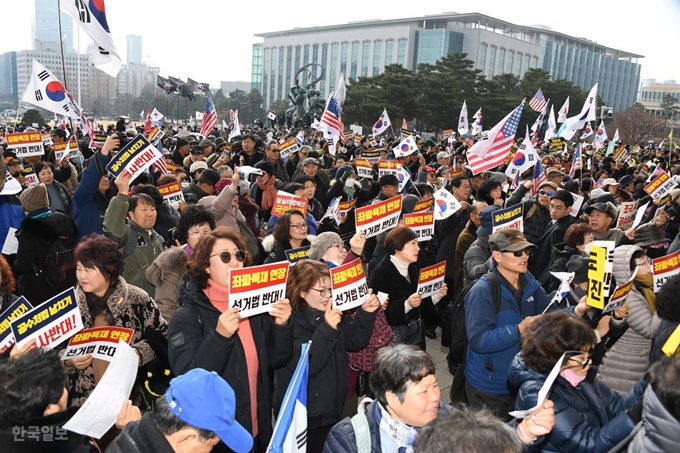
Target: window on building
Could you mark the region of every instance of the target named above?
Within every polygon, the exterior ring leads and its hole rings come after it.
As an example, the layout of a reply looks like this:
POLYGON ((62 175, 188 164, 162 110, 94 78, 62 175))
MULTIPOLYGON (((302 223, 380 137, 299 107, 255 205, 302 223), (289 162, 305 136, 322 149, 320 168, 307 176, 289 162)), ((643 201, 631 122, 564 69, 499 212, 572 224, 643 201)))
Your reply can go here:
POLYGON ((276 77, 275 70, 278 64, 279 49, 275 47, 272 50, 272 60, 270 76, 270 98, 272 103, 277 100, 275 91, 276 85, 276 77))
POLYGON ((382 41, 378 40, 374 42, 373 66, 373 70, 371 75, 374 76, 378 75, 381 71, 381 67, 382 41))
POLYGON ((269 79, 270 69, 270 60, 271 48, 265 48, 264 51, 263 79, 262 94, 265 99, 265 104, 270 105, 274 100, 270 98, 267 99, 269 93, 268 90, 269 79))
POLYGON ((394 40, 392 39, 387 39, 385 45, 385 66, 394 63, 393 56, 394 44, 394 40))
POLYGON ((496 73, 501 74, 505 72, 505 63, 506 49, 502 48, 500 48, 498 52, 498 69, 496 73))
POLYGON ((370 52, 370 41, 364 41, 362 47, 362 59, 361 76, 368 77, 368 72, 370 52))
POLYGON ((340 61, 341 65, 341 73, 347 75, 347 70, 348 48, 348 43, 344 41, 341 45, 341 57, 340 61))
POLYGON ((280 100, 287 97, 286 93, 284 93, 283 88, 283 79, 284 65, 285 57, 284 53, 286 48, 281 47, 279 52, 278 67, 278 78, 277 95, 280 100))
POLYGON ((491 46, 489 51, 488 78, 493 78, 495 74, 496 53, 497 49, 496 46, 491 46))
POLYGON ((303 66, 309 63, 310 53, 310 46, 308 45, 304 45, 304 51, 303 66))
POLYGON ((406 53, 407 39, 403 38, 398 40, 398 52, 397 63, 405 67, 406 65, 406 53))
POLYGON ((521 53, 517 53, 514 64, 514 68, 512 72, 519 77, 521 72, 521 62, 523 54, 520 52, 521 53))
POLYGON ((296 45, 295 47, 294 66, 293 71, 294 69, 294 74, 301 66, 300 62, 301 54, 301 45, 296 45))
POLYGON ((352 45, 351 57, 350 72, 350 78, 356 80, 357 76, 358 64, 359 42, 353 42, 352 45))
POLYGON ((319 89, 322 98, 325 98, 326 82, 327 67, 328 49, 328 43, 324 43, 322 46, 321 59, 320 63, 323 68, 324 72, 324 77, 321 79, 319 89))
POLYGON ((335 89, 335 82, 337 77, 336 73, 337 69, 338 49, 339 46, 338 43, 331 43, 331 56, 329 82, 329 93, 335 89))
POLYGON ((487 48, 487 44, 483 43, 480 45, 479 58, 477 63, 478 67, 477 69, 482 70, 482 74, 485 74, 486 60, 487 48))
POLYGON ((291 85, 291 74, 294 76, 296 69, 292 67, 293 55, 293 46, 287 46, 286 55, 286 67, 285 82, 284 89, 287 91, 291 85))

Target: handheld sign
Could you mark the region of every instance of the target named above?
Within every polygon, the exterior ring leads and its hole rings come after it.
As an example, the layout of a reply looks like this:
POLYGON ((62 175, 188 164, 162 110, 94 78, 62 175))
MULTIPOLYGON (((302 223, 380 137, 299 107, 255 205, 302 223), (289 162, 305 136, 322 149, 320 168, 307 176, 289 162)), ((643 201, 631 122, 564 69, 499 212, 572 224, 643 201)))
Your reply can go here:
POLYGON ((301 211, 306 219, 308 200, 279 190, 276 195, 275 201, 271 211, 271 216, 280 217, 285 212, 296 209, 301 211))
POLYGON ((523 232, 523 206, 521 203, 510 207, 494 211, 492 219, 492 234, 503 229, 513 228, 523 232))
POLYGON ((280 154, 278 155, 282 158, 284 158, 290 154, 297 151, 300 148, 295 138, 290 138, 279 145, 280 154))
POLYGON ((419 201, 415 204, 413 211, 415 213, 417 213, 425 211, 432 211, 434 203, 434 198, 430 198, 425 200, 419 201))
POLYGON ((369 297, 367 283, 360 258, 346 264, 330 269, 331 276, 332 298, 332 308, 343 311, 358 307, 367 301, 369 297))
POLYGON ((380 155, 381 149, 367 149, 361 151, 361 158, 367 160, 369 163, 374 164, 379 162, 380 160, 380 155))
POLYGON ((375 236, 384 231, 387 231, 397 226, 399 217, 402 209, 402 195, 398 196, 367 206, 356 208, 355 219, 356 230, 361 230, 365 231, 365 237, 367 238, 375 236))
POLYGON ((616 310, 622 306, 625 302, 633 286, 633 281, 630 281, 625 284, 618 286, 615 290, 612 296, 602 312, 602 316, 608 314, 616 310))
POLYGON ((305 246, 300 248, 290 249, 285 251, 285 254, 291 266, 295 265, 299 261, 305 259, 309 259, 309 251, 311 246, 305 246))
POLYGON ((675 354, 677 350, 680 345, 680 325, 678 325, 668 339, 664 345, 663 344, 662 351, 666 356, 670 357, 675 354))
POLYGON ((38 132, 22 132, 16 133, 7 134, 6 139, 6 146, 13 151, 18 159, 22 159, 26 157, 44 155, 44 149, 42 135, 38 132))
POLYGON ((133 139, 112 158, 106 168, 115 178, 124 174, 132 181, 153 164, 156 160, 163 158, 162 154, 141 134, 133 139))
POLYGON ((671 193, 669 192, 678 184, 665 172, 663 172, 653 180, 646 186, 644 187, 644 191, 650 195, 653 198, 659 197, 662 198, 671 193))
POLYGON ((595 241, 591 243, 588 267, 588 284, 587 305, 600 309, 604 309, 606 300, 609 294, 612 276, 613 264, 613 252, 615 243, 612 241, 595 241))
POLYGON ((229 291, 229 308, 240 308, 240 317, 245 318, 267 312, 271 309, 272 304, 285 297, 288 272, 290 263, 286 261, 258 266, 239 269, 231 269, 228 276, 230 284, 229 291))
POLYGON ((17 343, 17 347, 20 348, 32 340, 36 339, 36 347, 51 349, 84 328, 74 288, 66 290, 34 308, 11 322, 12 330, 17 343))
POLYGON ((185 200, 182 192, 180 182, 175 182, 157 187, 163 198, 165 202, 174 208, 177 209, 180 203, 185 200))
POLYGON ((641 222, 643 218, 647 208, 649 205, 649 200, 648 202, 643 205, 643 206, 639 207, 635 215, 635 217, 631 228, 636 228, 641 222))
POLYGON ((635 208, 638 201, 627 201, 620 204, 619 209, 619 214, 617 222, 615 227, 619 228, 632 222, 634 217, 636 213, 635 208))
POLYGON ((61 358, 62 361, 79 358, 89 354, 94 358, 110 362, 114 356, 120 341, 130 344, 134 330, 132 329, 111 326, 86 329, 76 334, 71 338, 65 351, 61 358))
POLYGON ((385 175, 391 174, 397 177, 398 169, 402 166, 400 161, 394 161, 380 160, 378 163, 378 176, 379 178, 385 175))
POLYGON ((32 309, 33 307, 26 299, 26 298, 22 296, 6 309, 0 316, 0 353, 4 351, 15 343, 15 338, 11 326, 11 322, 32 309))
POLYGON ((403 218, 404 220, 404 226, 410 229, 416 233, 419 242, 430 240, 434 234, 434 212, 422 212, 420 213, 404 214, 403 218))
POLYGON ((23 169, 22 173, 23 173, 25 183, 29 186, 38 185, 39 181, 38 175, 36 173, 33 165, 26 165, 23 169))
POLYGON ((361 178, 363 177, 368 178, 373 178, 373 168, 371 163, 368 159, 364 158, 356 158, 355 161, 357 176, 361 178))
POLYGON ((107 137, 107 135, 103 134, 96 134, 91 137, 89 148, 94 149, 99 149, 103 147, 106 141, 107 137))
POLYGON ((654 293, 658 292, 664 284, 674 276, 680 274, 680 250, 672 254, 657 258, 652 260, 652 270, 654 281, 654 293))
POLYGON ((423 298, 429 297, 438 293, 444 283, 446 267, 446 262, 443 261, 434 265, 426 267, 420 270, 417 290, 416 292, 423 298))
POLYGON ((74 140, 58 143, 54 144, 53 149, 55 154, 55 158, 56 162, 61 163, 63 159, 77 156, 78 148, 78 143, 74 140))
POLYGON ((571 192, 574 201, 572 206, 571 207, 569 214, 574 217, 578 217, 578 213, 580 212, 580 209, 584 201, 584 197, 581 195, 571 192))
POLYGON ((514 418, 524 418, 534 413, 540 408, 547 398, 551 388, 559 373, 566 354, 564 352, 552 369, 538 393, 537 404, 531 409, 520 411, 513 411, 508 413, 514 418))
POLYGON ((346 217, 349 212, 353 208, 354 208, 357 202, 357 198, 355 198, 349 201, 340 201, 338 204, 338 212, 340 217, 346 217))

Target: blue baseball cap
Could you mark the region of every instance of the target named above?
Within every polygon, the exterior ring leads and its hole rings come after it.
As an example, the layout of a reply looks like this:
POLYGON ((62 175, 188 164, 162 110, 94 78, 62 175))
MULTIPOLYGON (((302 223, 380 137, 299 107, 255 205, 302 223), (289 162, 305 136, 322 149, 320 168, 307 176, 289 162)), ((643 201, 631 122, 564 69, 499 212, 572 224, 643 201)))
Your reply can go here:
POLYGON ((227 382, 215 372, 209 372, 203 369, 197 368, 171 380, 170 386, 166 392, 166 400, 173 414, 186 423, 198 428, 215 432, 220 439, 232 450, 237 453, 247 453, 252 449, 253 441, 251 434, 235 420, 235 395, 233 390, 227 382))

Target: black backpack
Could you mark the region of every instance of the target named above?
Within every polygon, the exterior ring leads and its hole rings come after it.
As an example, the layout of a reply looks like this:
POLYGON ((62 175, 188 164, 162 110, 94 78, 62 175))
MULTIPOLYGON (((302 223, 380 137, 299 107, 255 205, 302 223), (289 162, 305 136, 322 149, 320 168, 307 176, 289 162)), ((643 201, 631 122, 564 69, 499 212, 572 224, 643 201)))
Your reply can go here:
POLYGON ((45 259, 45 263, 41 268, 46 283, 52 288, 60 292, 72 287, 76 284, 76 262, 74 256, 75 248, 77 244, 75 240, 71 238, 58 237, 49 248, 45 259))

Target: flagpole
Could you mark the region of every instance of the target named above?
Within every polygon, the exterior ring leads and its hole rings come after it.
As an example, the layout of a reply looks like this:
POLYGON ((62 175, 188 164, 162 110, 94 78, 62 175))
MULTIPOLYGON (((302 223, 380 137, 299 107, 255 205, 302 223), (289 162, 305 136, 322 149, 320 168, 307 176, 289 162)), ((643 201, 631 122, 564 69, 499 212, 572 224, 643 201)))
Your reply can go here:
POLYGON ((60 6, 60 0, 57 0, 58 4, 57 7, 59 31, 60 45, 61 60, 64 79, 63 83, 66 90, 68 90, 66 75, 63 40, 62 27, 61 15, 60 6))

